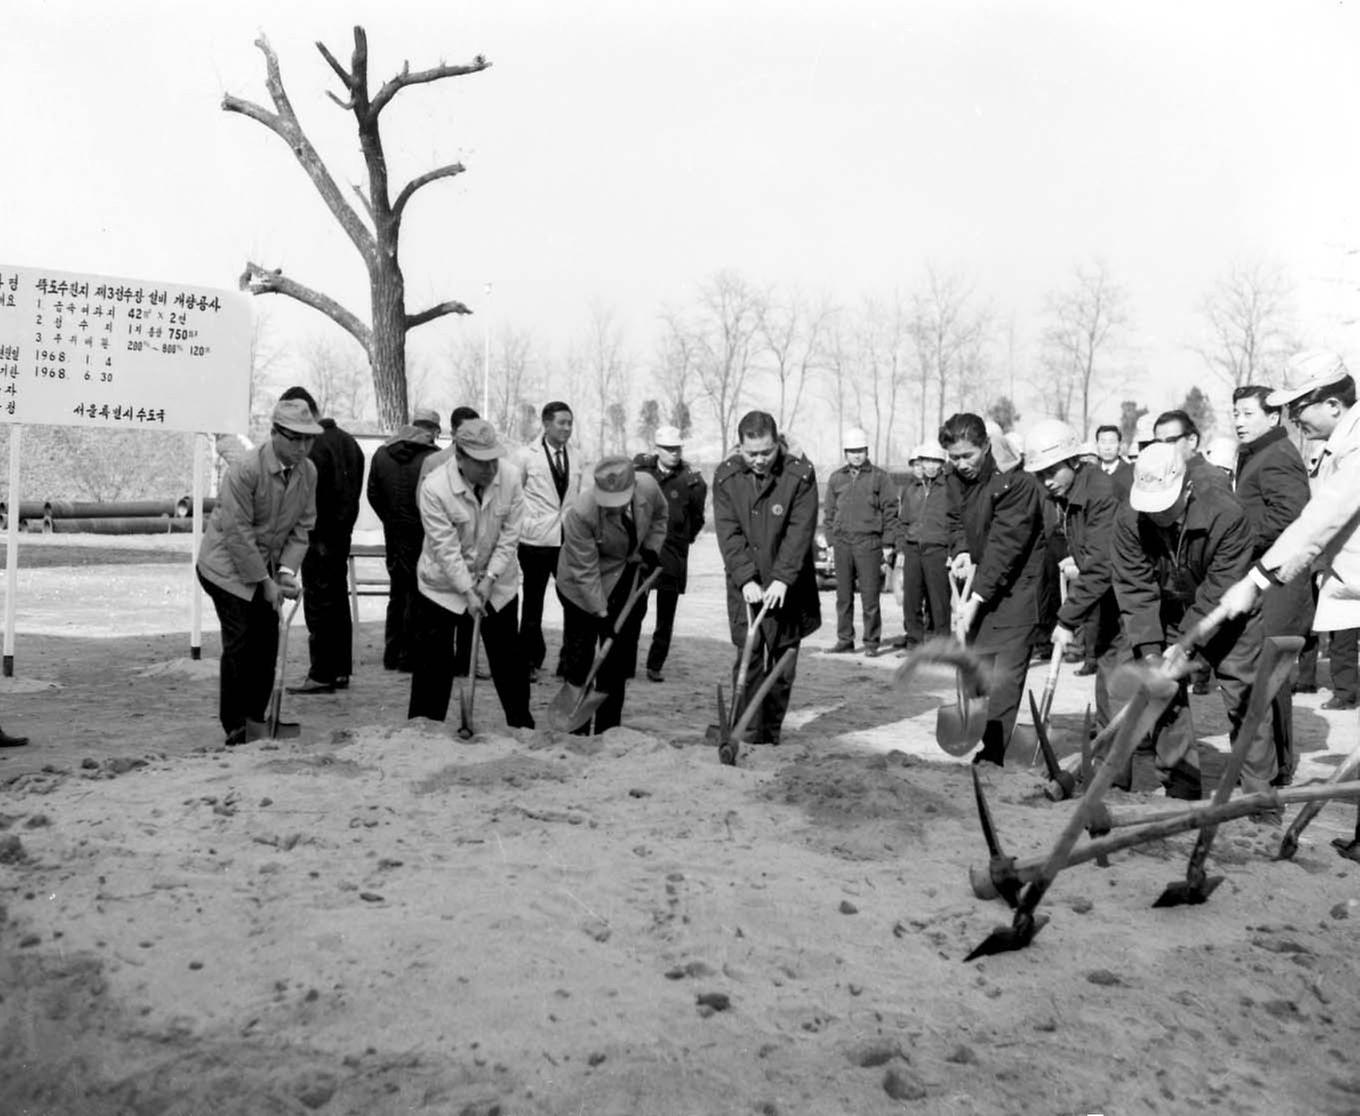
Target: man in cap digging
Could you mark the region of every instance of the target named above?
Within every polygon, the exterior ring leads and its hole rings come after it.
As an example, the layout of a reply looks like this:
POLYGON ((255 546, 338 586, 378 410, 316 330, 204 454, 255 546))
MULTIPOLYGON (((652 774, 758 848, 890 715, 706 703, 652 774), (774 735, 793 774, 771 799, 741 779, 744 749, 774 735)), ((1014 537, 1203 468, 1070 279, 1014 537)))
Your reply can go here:
POLYGON ((903 592, 904 634, 893 643, 897 648, 910 649, 931 635, 948 635, 950 623, 950 594, 948 578, 950 531, 948 517, 948 498, 943 474, 945 453, 937 442, 927 442, 915 447, 910 461, 914 474, 901 489, 898 504, 896 549, 903 566, 903 592))
MULTIPOLYGON (((1272 407, 1284 407, 1307 438, 1326 439, 1313 476, 1311 496, 1299 514, 1222 599, 1234 615, 1251 616, 1262 596, 1277 587, 1316 575, 1320 583, 1313 627, 1337 635, 1360 627, 1360 597, 1354 588, 1360 581, 1360 407, 1356 406, 1356 384, 1338 355, 1328 352, 1309 352, 1295 358, 1290 366, 1299 386, 1272 392, 1265 401, 1272 407)), ((1360 817, 1354 837, 1333 840, 1341 856, 1360 861, 1360 817)), ((1353 715, 1348 718, 1353 738, 1355 723, 1353 715)))
POLYGON ((688 552, 704 526, 707 484, 699 470, 687 464, 682 458, 683 440, 679 429, 670 425, 658 427, 654 436, 654 454, 639 454, 634 460, 636 472, 651 476, 662 490, 668 505, 668 527, 661 553, 662 573, 656 584, 655 595, 657 613, 651 642, 646 659, 647 678, 655 683, 665 681, 662 672, 669 652, 679 597, 687 587, 688 552))
POLYGON ((195 570, 214 605, 220 622, 222 647, 219 716, 229 747, 247 740, 247 721, 263 722, 272 689, 278 646, 280 601, 299 595, 297 573, 307 551, 309 534, 315 522, 317 470, 307 456, 322 430, 304 399, 281 400, 273 410, 270 439, 247 451, 227 469, 201 544, 195 570))
POLYGON ((507 450, 489 421, 473 418, 462 423, 454 437, 454 455, 428 473, 419 485, 418 500, 424 536, 418 568, 412 679, 408 716, 444 721, 449 706, 455 672, 455 642, 470 658, 473 623, 479 618, 480 636, 508 727, 535 727, 529 708, 528 668, 518 644, 518 597, 521 571, 516 557, 525 505, 518 470, 498 467, 507 450))
MULTIPOLYGON (((1254 536, 1244 509, 1223 484, 1200 485, 1188 475, 1184 456, 1173 443, 1161 442, 1148 445, 1137 459, 1129 506, 1122 508, 1116 521, 1112 551, 1113 579, 1126 637, 1137 658, 1159 665, 1163 650, 1210 613, 1227 590, 1245 576, 1251 565, 1254 536)), ((1263 641, 1259 609, 1252 607, 1218 629, 1199 651, 1218 681, 1234 741, 1246 709, 1263 641)), ((1199 757, 1184 676, 1177 693, 1153 731, 1156 769, 1168 797, 1193 800, 1202 797, 1199 757)), ((1276 754, 1270 721, 1266 719, 1247 748, 1239 782, 1246 793, 1267 790, 1277 773, 1276 754)), ((1132 764, 1114 777, 1116 787, 1130 788, 1132 764)))
POLYGON ((596 691, 608 695, 589 722, 572 731, 582 735, 597 734, 620 724, 627 680, 635 675, 638 642, 646 605, 645 595, 625 618, 622 612, 635 587, 662 563, 661 553, 668 527, 667 499, 649 474, 637 474, 629 458, 609 455, 594 467, 594 487, 579 494, 568 508, 562 523, 562 544, 555 575, 564 618, 562 663, 565 680, 573 686, 583 685, 599 646, 613 635, 614 642, 594 681, 596 691))
POLYGON ((389 593, 385 620, 383 665, 386 670, 411 671, 411 643, 417 594, 416 569, 423 546, 424 534, 416 495, 424 462, 437 453, 435 441, 441 430, 437 411, 417 408, 413 413, 413 420, 374 451, 369 468, 367 499, 383 525, 386 567, 389 575, 389 593))

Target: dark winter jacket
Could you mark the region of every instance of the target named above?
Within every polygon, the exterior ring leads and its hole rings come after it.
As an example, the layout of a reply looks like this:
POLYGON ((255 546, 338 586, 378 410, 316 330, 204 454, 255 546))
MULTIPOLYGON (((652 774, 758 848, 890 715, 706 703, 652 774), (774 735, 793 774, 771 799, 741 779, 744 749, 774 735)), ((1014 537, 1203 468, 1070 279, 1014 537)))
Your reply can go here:
POLYGON ((716 470, 713 483, 715 528, 727 575, 727 601, 733 642, 739 644, 747 626, 741 587, 753 579, 763 587, 778 579, 788 586, 785 602, 777 617, 780 638, 802 638, 814 632, 821 624, 820 601, 816 583, 813 549, 817 522, 818 498, 815 471, 810 462, 781 450, 763 478, 754 473, 739 454, 727 459, 716 470))
POLYGON ((823 526, 833 543, 875 549, 881 548, 886 540, 891 546, 897 535, 897 492, 886 470, 867 462, 856 469, 847 464, 834 471, 828 478, 823 526))
POLYGON ((1127 638, 1138 654, 1162 648, 1211 612, 1225 590, 1246 575, 1252 561, 1255 537, 1241 504, 1225 486, 1197 487, 1189 480, 1189 496, 1181 525, 1163 529, 1128 506, 1121 508, 1115 526, 1112 556, 1114 585, 1127 638))
POLYGON ((896 542, 898 551, 905 551, 908 544, 927 546, 946 546, 950 543, 946 478, 943 472, 935 478, 911 478, 902 488, 899 499, 898 514, 899 527, 896 542))
POLYGON ((633 461, 637 472, 649 475, 656 480, 668 502, 668 521, 666 537, 660 554, 662 573, 656 587, 683 593, 687 586, 688 549, 698 537, 704 524, 708 486, 701 473, 681 460, 675 469, 666 470, 659 465, 656 455, 640 454, 633 461))
POLYGON ((389 552, 398 549, 419 551, 424 534, 417 501, 417 491, 423 463, 437 451, 428 434, 417 433, 409 436, 398 435, 375 450, 370 465, 367 495, 369 503, 383 524, 386 545, 389 552))
POLYGON ((1111 482, 1116 501, 1120 505, 1128 503, 1133 482, 1134 468, 1133 463, 1127 460, 1121 459, 1112 473, 1104 473, 1111 482))
POLYGON ((1198 486, 1201 491, 1208 487, 1216 487, 1231 493, 1233 487, 1223 470, 1209 462, 1202 453, 1198 452, 1186 461, 1186 477, 1198 486))
POLYGON ((1039 592, 1045 558, 1045 537, 1042 512, 1043 489, 1033 475, 1020 469, 1001 473, 989 452, 975 481, 969 481, 956 471, 947 478, 951 529, 951 556, 968 552, 977 568, 971 591, 981 597, 972 643, 984 652, 992 642, 1014 640, 1016 628, 1033 628, 1039 621, 1039 592))
POLYGON ((328 417, 319 421, 324 432, 315 439, 309 457, 317 469, 316 508, 316 523, 311 532, 312 541, 348 545, 358 515, 366 459, 356 440, 328 417))
POLYGON ((1084 620, 1099 608, 1103 598, 1112 593, 1111 547, 1113 530, 1119 507, 1111 477, 1096 467, 1083 464, 1064 498, 1057 502, 1063 513, 1068 554, 1076 564, 1080 575, 1069 584, 1067 599, 1058 612, 1058 622, 1070 630, 1078 630, 1084 620))
MULTIPOLYGON (((1240 448, 1235 493, 1249 520, 1256 536, 1253 558, 1259 558, 1297 517, 1310 498, 1308 471, 1296 446, 1290 441, 1286 430, 1278 427, 1240 448)), ((1309 578, 1295 578, 1283 585, 1272 587, 1263 603, 1263 612, 1268 634, 1306 635, 1311 627, 1314 612, 1313 587, 1309 578)))

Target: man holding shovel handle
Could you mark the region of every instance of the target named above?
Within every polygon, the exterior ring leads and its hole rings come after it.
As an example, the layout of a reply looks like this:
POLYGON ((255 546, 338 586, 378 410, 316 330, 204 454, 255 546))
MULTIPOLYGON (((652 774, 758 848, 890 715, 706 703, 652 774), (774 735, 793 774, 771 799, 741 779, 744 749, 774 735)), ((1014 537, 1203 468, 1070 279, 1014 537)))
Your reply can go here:
MULTIPOLYGON (((1314 575, 1320 584, 1313 628, 1318 631, 1340 631, 1360 626, 1360 408, 1356 408, 1356 383, 1339 357, 1326 351, 1300 354, 1290 362, 1290 376, 1299 386, 1281 389, 1266 398, 1271 407, 1286 407, 1290 418, 1308 438, 1326 440, 1310 485, 1311 496, 1294 522, 1283 530, 1273 544, 1223 596, 1223 603, 1234 616, 1252 615, 1268 588, 1314 575)), ((1286 833, 1280 856, 1290 857, 1297 846, 1298 835, 1322 805, 1318 803, 1307 807, 1286 833)), ((1360 818, 1354 836, 1333 841, 1341 856, 1360 862, 1360 818)), ((1358 746, 1332 774, 1334 783, 1351 779, 1360 767, 1360 750, 1358 746)))

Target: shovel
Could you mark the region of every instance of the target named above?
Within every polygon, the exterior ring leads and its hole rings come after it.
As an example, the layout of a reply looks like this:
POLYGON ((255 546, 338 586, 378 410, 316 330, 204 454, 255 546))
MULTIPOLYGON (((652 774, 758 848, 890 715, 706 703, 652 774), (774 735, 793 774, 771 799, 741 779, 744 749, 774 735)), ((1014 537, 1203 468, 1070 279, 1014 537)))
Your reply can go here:
POLYGON ((1062 801, 1071 798, 1076 786, 1076 778, 1061 767, 1049 739, 1046 719, 1037 705, 1031 690, 1028 696, 1038 749, 1042 755, 1048 775, 1049 783, 1044 789, 1045 796, 1054 801, 1062 801))
POLYGON ((769 603, 764 603, 753 619, 749 602, 746 606, 748 626, 739 661, 737 675, 733 691, 733 701, 729 716, 725 705, 721 683, 717 685, 718 724, 710 727, 707 735, 711 739, 716 738, 720 761, 729 766, 735 763, 738 742, 734 741, 732 728, 740 713, 745 694, 751 658, 755 643, 760 634, 761 625, 769 609, 769 603))
MULTIPOLYGON (((966 678, 966 671, 956 671, 956 705, 942 705, 937 709, 936 740, 940 747, 951 756, 960 757, 966 754, 981 741, 987 720, 988 698, 985 688, 966 678)), ((970 596, 975 570, 970 570, 960 591, 953 576, 950 576, 951 600, 951 625, 954 637, 960 646, 965 646, 968 632, 962 628, 960 620, 963 602, 970 596)))
MULTIPOLYGON (((1212 805, 1220 806, 1228 800, 1237 781, 1248 749, 1262 722, 1270 716, 1273 698, 1293 667, 1303 643, 1302 637, 1270 637, 1265 640, 1258 664, 1247 709, 1238 730, 1230 756, 1212 798, 1212 805)), ((1222 876, 1207 877, 1205 865, 1217 832, 1217 825, 1209 824, 1201 828, 1187 866, 1185 880, 1170 883, 1154 902, 1153 907, 1203 904, 1223 880, 1222 876)))
POLYGON ((720 749, 720 760, 725 764, 735 766, 740 739, 748 727, 755 714, 775 684, 794 660, 797 647, 786 650, 751 697, 744 710, 732 728, 730 747, 730 759, 725 758, 720 749))
POLYGON ((1138 741, 1152 726, 1177 692, 1176 682, 1150 673, 1129 702, 1129 712, 1113 743, 1108 761, 1097 770, 1068 822, 1055 843, 1038 875, 1027 887, 1015 912, 1011 926, 997 928, 965 957, 965 961, 1027 947, 1049 919, 1034 914, 1045 894, 1065 865, 1091 814, 1100 803, 1113 781, 1116 772, 1132 753, 1138 741))
POLYGON ((470 739, 474 734, 472 721, 480 648, 480 625, 482 614, 478 613, 474 618, 471 638, 472 642, 468 684, 466 689, 460 687, 459 699, 460 707, 460 726, 457 733, 461 739, 470 739))
POLYGON ((662 573, 659 567, 635 586, 616 618, 611 634, 600 644, 586 678, 579 687, 566 682, 555 697, 548 711, 549 724, 558 731, 572 732, 589 722, 609 694, 594 689, 594 679, 612 649, 614 642, 639 600, 643 598, 662 573))
POLYGON ((267 709, 266 720, 261 722, 248 719, 246 725, 246 739, 251 741, 263 739, 284 739, 300 737, 301 725, 297 722, 284 722, 280 720, 287 657, 288 637, 291 624, 301 602, 301 590, 286 613, 281 611, 281 629, 274 684, 267 709))

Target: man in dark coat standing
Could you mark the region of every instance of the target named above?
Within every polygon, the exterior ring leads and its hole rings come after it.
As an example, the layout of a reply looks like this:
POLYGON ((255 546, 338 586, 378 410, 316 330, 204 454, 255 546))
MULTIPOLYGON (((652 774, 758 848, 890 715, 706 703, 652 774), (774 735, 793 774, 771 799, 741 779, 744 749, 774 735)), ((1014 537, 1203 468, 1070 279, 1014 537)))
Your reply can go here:
POLYGON ((852 428, 842 437, 846 464, 832 473, 827 482, 824 528, 833 546, 836 584, 837 640, 831 653, 848 653, 854 650, 854 592, 858 585, 863 622, 864 650, 868 657, 879 655, 881 644, 881 622, 880 599, 883 587, 883 544, 894 546, 897 536, 896 491, 887 471, 869 462, 868 435, 863 429, 852 428))
POLYGON ((352 668, 352 621, 348 588, 348 563, 353 529, 358 515, 366 459, 356 440, 329 418, 321 419, 314 399, 303 387, 291 387, 279 399, 305 401, 324 432, 314 440, 309 456, 317 471, 316 516, 302 568, 304 616, 309 635, 310 670, 302 685, 288 688, 291 694, 331 694, 348 686, 352 668))
POLYGON ((916 447, 909 463, 916 474, 908 479, 899 496, 896 548, 902 562, 904 635, 893 644, 907 650, 928 636, 948 634, 950 621, 949 562, 949 523, 944 469, 945 453, 937 442, 927 442, 916 447))
MULTIPOLYGON (((779 744, 794 681, 798 644, 820 626, 821 618, 813 554, 818 507, 815 471, 806 458, 795 456, 781 446, 776 421, 766 412, 750 411, 738 423, 739 450, 716 470, 713 483, 715 525, 726 572, 730 635, 735 646, 743 647, 750 618, 763 605, 770 606, 751 657, 745 697, 752 696, 785 652, 792 649, 794 661, 770 690, 748 727, 744 742, 779 744)), ((738 663, 733 664, 734 685, 738 663)))
POLYGON ((633 460, 637 473, 649 475, 657 482, 668 502, 668 521, 666 537, 660 553, 662 572, 655 589, 657 615, 646 662, 647 678, 655 683, 665 681, 662 672, 669 652, 679 597, 686 591, 689 550, 704 526, 708 486, 701 473, 682 460, 683 440, 680 430, 673 426, 661 426, 654 432, 654 454, 640 454, 633 460))
MULTIPOLYGON (((1252 560, 1259 559, 1298 516, 1310 498, 1307 468, 1282 423, 1282 408, 1269 406, 1267 399, 1273 388, 1247 385, 1233 390, 1234 427, 1239 443, 1235 492, 1255 532, 1252 560)), ((1310 578, 1298 578, 1267 590, 1260 605, 1263 636, 1310 636, 1315 608, 1310 578)), ((1292 683, 1277 690, 1272 709, 1278 767, 1276 785, 1289 785, 1295 766, 1292 717, 1292 683)))
POLYGON ((1112 424, 1104 424, 1097 427, 1095 441, 1100 470, 1110 478, 1116 499, 1120 503, 1127 501, 1132 484, 1133 468, 1132 463, 1120 456, 1121 441, 1122 437, 1120 428, 1112 424))
POLYGON ((982 745, 974 760, 1002 764, 1024 690, 1033 638, 1038 623, 1046 543, 1043 519, 1044 491, 1031 473, 1017 469, 999 470, 983 419, 974 413, 953 414, 940 429, 939 440, 955 469, 948 480, 951 533, 951 576, 960 579, 973 572, 972 590, 960 604, 960 624, 968 633, 968 643, 990 667, 992 679, 982 745))
POLYGON ((425 536, 416 495, 424 462, 436 452, 435 440, 441 431, 438 414, 432 410, 416 409, 411 422, 375 451, 370 464, 367 492, 368 502, 383 524, 386 566, 390 583, 385 621, 383 667, 388 670, 411 671, 410 642, 413 631, 417 570, 425 536))
MULTIPOLYGON (((1125 634, 1137 657, 1160 664, 1162 651, 1211 612, 1225 591, 1246 575, 1252 564, 1254 535, 1245 511, 1222 480, 1204 485, 1189 474, 1184 456, 1174 445, 1154 443, 1139 455, 1129 507, 1122 508, 1116 523, 1112 550, 1113 578, 1125 634)), ((1260 609, 1253 608, 1238 619, 1225 623, 1200 651, 1216 677, 1230 723, 1230 736, 1235 738, 1246 710, 1262 644, 1260 609)), ((1169 797, 1194 800, 1202 796, 1198 748, 1183 678, 1177 694, 1153 731, 1158 774, 1169 797)), ((1248 745, 1239 781, 1245 793, 1267 790, 1278 769, 1271 725, 1266 721, 1248 745)), ((1115 785, 1129 789, 1131 767, 1117 774, 1115 785)))

